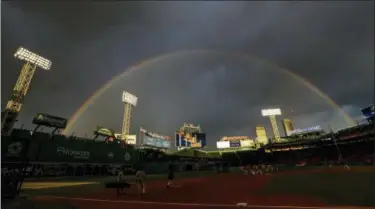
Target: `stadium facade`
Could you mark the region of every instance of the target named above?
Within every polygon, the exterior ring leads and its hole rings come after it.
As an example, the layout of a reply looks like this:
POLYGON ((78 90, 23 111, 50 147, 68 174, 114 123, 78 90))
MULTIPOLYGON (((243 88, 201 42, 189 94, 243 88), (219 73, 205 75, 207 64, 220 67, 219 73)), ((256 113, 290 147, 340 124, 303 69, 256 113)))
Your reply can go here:
POLYGON ((266 131, 264 126, 257 126, 255 129, 256 136, 257 142, 260 144, 264 144, 262 145, 268 144, 268 140, 269 142, 266 131))
MULTIPOLYGON (((246 137, 241 137, 246 140, 237 141, 240 137, 230 137, 224 142, 228 142, 230 147, 241 147, 235 150, 226 150, 206 151, 190 146, 176 152, 160 149, 143 149, 132 146, 123 146, 115 140, 98 141, 86 138, 68 137, 58 134, 41 132, 36 129, 32 131, 28 130, 13 129, 10 135, 2 135, 2 175, 17 171, 13 165, 19 161, 28 167, 28 176, 43 175, 110 175, 113 170, 129 168, 129 172, 133 172, 132 168, 136 164, 141 164, 148 173, 166 173, 168 161, 177 162, 179 170, 191 170, 199 165, 200 170, 209 169, 213 170, 218 169, 217 164, 229 164, 233 167, 249 164, 276 164, 282 166, 294 166, 302 164, 309 165, 356 164, 367 165, 374 163, 375 133, 374 123, 368 123, 334 132, 327 133, 320 131, 314 131, 318 126, 300 130, 308 130, 302 133, 298 132, 282 141, 261 144, 253 149, 246 149, 252 146, 249 142, 244 146, 243 142, 249 141, 246 137)), ((49 117, 37 117, 33 122, 53 126, 63 127, 67 121, 49 117)), ((259 139, 267 140, 265 128, 258 126, 256 130, 258 142, 263 142, 259 139)), ((205 135, 193 135, 200 144, 204 146, 205 140, 205 135)), ((105 135, 112 135, 112 132, 99 130, 95 133, 105 135)), ((184 130, 186 131, 197 132, 197 127, 190 125, 185 127, 194 130, 184 130)), ((369 121, 373 121, 375 115, 366 112, 369 121)), ((150 137, 159 138, 162 136, 147 132, 150 137)))
POLYGON ((294 127, 292 121, 289 119, 286 118, 282 120, 283 129, 284 129, 285 136, 289 136, 290 135, 289 133, 294 130, 294 127))

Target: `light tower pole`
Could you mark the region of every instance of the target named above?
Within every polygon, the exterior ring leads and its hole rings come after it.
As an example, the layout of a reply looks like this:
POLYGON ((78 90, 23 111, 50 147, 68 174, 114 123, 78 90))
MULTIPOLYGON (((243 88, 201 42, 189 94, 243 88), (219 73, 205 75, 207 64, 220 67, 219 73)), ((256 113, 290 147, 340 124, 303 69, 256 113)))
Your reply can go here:
POLYGON ((1 133, 4 134, 9 134, 12 129, 20 111, 22 107, 24 99, 27 93, 32 79, 36 69, 38 67, 44 70, 50 70, 52 62, 51 61, 36 54, 20 46, 14 55, 14 57, 19 59, 25 62, 15 85, 13 89, 13 92, 11 97, 7 104, 6 108, 2 114, 2 118, 1 133))
POLYGON ((280 140, 280 136, 276 120, 276 115, 281 115, 281 111, 278 107, 277 109, 265 109, 261 110, 262 112, 262 116, 268 116, 270 120, 274 135, 275 140, 278 141, 280 140))
POLYGON ((122 101, 124 104, 124 115, 123 119, 122 132, 121 137, 123 141, 124 139, 126 144, 127 138, 128 134, 129 136, 130 130, 130 126, 131 116, 132 106, 136 106, 137 104, 138 98, 135 96, 125 91, 122 94, 122 101))

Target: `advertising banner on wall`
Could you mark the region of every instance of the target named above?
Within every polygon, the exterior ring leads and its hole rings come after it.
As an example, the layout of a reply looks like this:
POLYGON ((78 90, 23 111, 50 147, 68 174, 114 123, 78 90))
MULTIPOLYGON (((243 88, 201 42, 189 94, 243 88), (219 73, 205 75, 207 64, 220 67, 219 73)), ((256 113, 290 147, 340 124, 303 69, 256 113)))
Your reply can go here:
POLYGON ((250 138, 247 136, 225 136, 221 138, 220 141, 236 141, 247 140, 250 138))
POLYGON ((56 151, 57 155, 64 156, 64 157, 68 157, 69 156, 70 158, 79 159, 88 160, 90 157, 91 152, 87 150, 77 149, 71 149, 63 146, 59 146, 56 151))
POLYGON ((306 133, 311 132, 315 132, 322 131, 322 129, 320 125, 316 125, 318 126, 314 126, 302 129, 295 129, 291 131, 290 130, 287 134, 288 136, 293 135, 306 133))
POLYGON ((177 132, 176 135, 175 139, 176 147, 186 147, 201 148, 206 146, 206 134, 204 133, 191 133, 177 132))
MULTIPOLYGON (((126 137, 127 141, 126 139, 126 144, 135 145, 136 145, 137 141, 137 136, 135 135, 127 135, 126 137)), ((121 140, 122 140, 122 134, 118 133, 115 133, 114 136, 116 139, 121 140)))
POLYGON ((141 144, 145 145, 159 148, 163 148, 167 149, 171 148, 171 141, 166 140, 164 139, 156 138, 146 135, 144 135, 143 138, 143 143, 141 144))
POLYGON ((220 149, 230 148, 230 144, 229 141, 217 141, 216 144, 217 144, 217 148, 220 149))
MULTIPOLYGON (((127 135, 126 138, 126 144, 135 145, 137 144, 137 136, 135 135, 127 135)), ((116 139, 121 140, 122 140, 122 134, 118 133, 115 133, 114 136, 116 139)))
POLYGON ((252 140, 242 140, 241 142, 240 140, 241 147, 254 147, 255 145, 254 141, 252 140))
POLYGON ((137 139, 136 135, 127 135, 126 138, 126 143, 128 144, 135 145, 137 141, 136 137, 137 139))
POLYGON ((171 141, 171 137, 168 136, 164 136, 156 133, 150 132, 145 129, 141 127, 140 130, 142 141, 142 145, 152 146, 153 147, 169 149, 172 145, 171 141))
POLYGON ((217 143, 217 147, 218 149, 233 148, 239 148, 254 147, 255 145, 254 141, 252 140, 242 140, 240 141, 218 141, 217 143))
POLYGON ((241 147, 241 145, 240 141, 230 141, 230 147, 233 148, 237 148, 241 147))
POLYGON ((37 114, 33 119, 32 123, 36 125, 40 125, 50 127, 63 129, 66 128, 68 120, 63 118, 46 114, 42 113, 37 113, 37 114))
MULTIPOLYGON (((43 162, 68 163, 66 162, 105 163, 117 163, 121 164, 126 163, 132 163, 135 159, 135 149, 122 148, 117 144, 106 144, 104 147, 102 143, 88 143, 83 140, 67 140, 59 139, 57 140, 49 140, 41 142, 38 153, 38 161, 43 162)), ((37 140, 32 141, 37 143, 37 140)))

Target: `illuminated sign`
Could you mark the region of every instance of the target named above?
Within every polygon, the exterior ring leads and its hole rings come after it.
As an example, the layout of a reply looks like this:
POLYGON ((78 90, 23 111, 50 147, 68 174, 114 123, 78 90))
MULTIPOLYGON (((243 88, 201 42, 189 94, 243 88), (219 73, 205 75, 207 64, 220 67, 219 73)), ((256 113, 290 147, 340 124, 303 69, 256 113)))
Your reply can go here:
POLYGON ((241 145, 240 141, 229 141, 230 145, 230 147, 241 147, 241 145))
POLYGON ((220 141, 238 141, 243 140, 247 140, 250 138, 247 136, 234 136, 228 137, 230 136, 225 136, 223 137, 222 137, 220 141))
POLYGON ((302 129, 295 129, 291 131, 288 132, 289 135, 300 134, 309 132, 322 131, 322 129, 320 125, 315 126, 302 129))
POLYGON ((181 127, 180 128, 178 132, 196 133, 200 133, 201 131, 200 125, 195 126, 194 124, 184 123, 185 124, 181 127))
POLYGON ((50 127, 59 128, 63 129, 66 128, 68 120, 66 119, 55 116, 50 115, 41 113, 38 113, 33 119, 32 123, 36 125, 40 125, 50 127))
POLYGON ((205 147, 206 145, 206 137, 205 133, 193 133, 185 132, 187 133, 181 132, 176 132, 176 134, 175 143, 176 147, 193 147, 198 148, 205 147))
POLYGON ((277 109, 265 109, 261 110, 262 114, 262 116, 270 116, 277 115, 281 115, 281 111, 278 107, 277 109))
POLYGON ((172 138, 169 136, 165 136, 157 134, 158 133, 149 132, 145 129, 141 127, 140 130, 141 132, 149 136, 154 138, 158 138, 166 140, 170 140, 172 138))
POLYGON ((145 129, 141 127, 140 128, 140 132, 143 134, 141 140, 142 138, 142 144, 145 145, 161 148, 171 148, 172 143, 171 142, 171 137, 167 136, 163 136, 156 133, 150 132, 149 132, 145 129))
POLYGON ((228 141, 218 141, 217 144, 217 148, 219 149, 230 148, 230 142, 228 141))
POLYGON ((171 141, 162 139, 160 138, 156 138, 146 135, 144 135, 142 139, 142 144, 145 145, 146 145, 159 148, 164 148, 168 149, 171 148, 171 141))
MULTIPOLYGON (((126 138, 126 144, 128 144, 135 145, 137 140, 136 139, 136 135, 127 135, 126 138)), ((120 140, 122 140, 122 134, 118 133, 116 133, 114 134, 115 138, 116 138, 120 140)))
POLYGON ((251 147, 255 146, 255 144, 253 140, 242 140, 240 141, 241 147, 251 147))

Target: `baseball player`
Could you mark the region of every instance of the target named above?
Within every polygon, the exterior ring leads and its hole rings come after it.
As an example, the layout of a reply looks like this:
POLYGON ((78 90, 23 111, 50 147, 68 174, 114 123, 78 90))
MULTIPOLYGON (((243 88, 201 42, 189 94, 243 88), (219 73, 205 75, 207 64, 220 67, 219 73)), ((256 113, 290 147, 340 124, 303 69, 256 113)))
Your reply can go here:
POLYGON ((138 188, 139 193, 144 194, 145 194, 146 190, 145 182, 147 179, 147 177, 144 171, 139 169, 137 169, 136 176, 136 181, 138 188))

